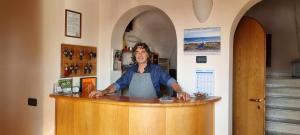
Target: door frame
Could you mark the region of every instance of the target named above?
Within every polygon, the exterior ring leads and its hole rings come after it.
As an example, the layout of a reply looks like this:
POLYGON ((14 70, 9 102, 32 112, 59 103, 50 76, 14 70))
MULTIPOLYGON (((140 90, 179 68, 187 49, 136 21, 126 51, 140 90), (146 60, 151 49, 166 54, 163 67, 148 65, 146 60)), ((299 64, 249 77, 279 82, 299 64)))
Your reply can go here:
POLYGON ((229 50, 229 112, 229 125, 230 129, 229 130, 229 134, 233 134, 233 56, 234 40, 234 36, 239 23, 243 17, 246 13, 248 11, 254 6, 263 0, 252 0, 248 2, 247 2, 241 9, 235 17, 233 22, 231 26, 230 33, 230 38, 229 45, 230 43, 229 50))
MULTIPOLYGON (((266 35, 265 30, 263 26, 257 19, 250 17, 245 16, 241 19, 245 19, 243 20, 239 20, 241 21, 239 22, 244 21, 244 24, 246 20, 247 20, 253 23, 254 22, 258 25, 263 32, 264 38, 264 45, 262 46, 262 50, 261 50, 258 52, 262 51, 265 53, 259 53, 264 55, 262 60, 263 64, 262 66, 259 66, 264 70, 261 72, 265 73, 260 77, 264 78, 262 82, 261 83, 263 84, 258 86, 263 88, 266 82, 265 83, 266 76, 265 78, 266 70, 266 35)), ((252 103, 254 104, 258 104, 256 105, 260 107, 262 106, 264 107, 258 110, 262 110, 262 112, 264 112, 262 117, 264 118, 263 123, 260 124, 264 125, 262 127, 264 131, 263 130, 264 134, 266 129, 265 124, 265 94, 266 90, 264 87, 263 90, 264 94, 260 96, 264 96, 262 97, 253 97, 253 95, 249 97, 245 97, 247 98, 248 102, 246 103, 254 102, 252 103), (255 103, 258 101, 254 101, 256 102, 250 101, 248 99, 252 99, 250 98, 256 98, 260 99, 259 103, 255 103)), ((233 87, 232 91, 233 90, 232 96, 236 94, 237 93, 241 94, 241 92, 238 92, 234 93, 235 91, 233 87)), ((241 60, 243 60, 247 61, 248 60, 244 58, 241 60)), ((233 100, 232 105, 234 105, 234 101, 233 100)), ((232 97, 232 101, 234 98, 235 97, 232 97)), ((242 100, 238 100, 237 102, 241 101, 242 100)), ((234 111, 235 108, 231 109, 234 111)), ((231 65, 234 66, 234 63, 231 65)), ((235 48, 234 46, 235 44, 233 46, 234 49, 235 48)), ((233 53, 235 50, 233 49, 233 53)), ((233 132, 234 134, 234 130, 233 128, 233 132)), ((248 92, 247 96, 249 94, 248 92)), ((252 55, 254 54, 249 54, 252 55)), ((232 115, 234 116, 233 113, 232 115)), ((232 120, 234 121, 233 118, 232 120)), ((238 45, 237 43, 236 45, 238 45)), ((245 45, 244 47, 246 47, 245 45)), ((242 58, 241 56, 240 58, 242 58)), ((245 90, 244 92, 246 92, 245 90)), ((260 93, 259 91, 258 93, 260 93)), ((242 101, 244 101, 243 99, 242 101)), ((249 107, 251 107, 250 105, 249 107)), ((261 116, 260 114, 259 116, 261 116)), ((235 33, 236 35, 236 32, 235 33)), ((234 60, 234 57, 233 58, 234 60)))

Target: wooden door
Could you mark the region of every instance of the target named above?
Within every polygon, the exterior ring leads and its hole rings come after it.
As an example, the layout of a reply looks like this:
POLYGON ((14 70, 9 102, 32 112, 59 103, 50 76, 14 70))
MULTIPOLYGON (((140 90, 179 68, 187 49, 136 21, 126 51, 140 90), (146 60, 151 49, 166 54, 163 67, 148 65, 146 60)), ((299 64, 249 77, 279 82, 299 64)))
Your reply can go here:
POLYGON ((255 20, 248 17, 244 17, 240 22, 235 33, 234 41, 233 72, 233 135, 264 135, 265 131, 265 55, 265 34, 264 30, 260 24, 255 20))

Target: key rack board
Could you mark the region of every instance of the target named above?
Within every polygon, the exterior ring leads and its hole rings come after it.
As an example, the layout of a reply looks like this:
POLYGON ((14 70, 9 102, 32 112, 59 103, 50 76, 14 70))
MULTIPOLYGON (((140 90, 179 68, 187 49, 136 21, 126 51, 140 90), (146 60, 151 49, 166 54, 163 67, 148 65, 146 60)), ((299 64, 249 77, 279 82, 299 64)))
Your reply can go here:
POLYGON ((61 44, 61 77, 69 77, 88 76, 94 76, 96 75, 97 63, 97 48, 95 47, 66 44, 61 44))

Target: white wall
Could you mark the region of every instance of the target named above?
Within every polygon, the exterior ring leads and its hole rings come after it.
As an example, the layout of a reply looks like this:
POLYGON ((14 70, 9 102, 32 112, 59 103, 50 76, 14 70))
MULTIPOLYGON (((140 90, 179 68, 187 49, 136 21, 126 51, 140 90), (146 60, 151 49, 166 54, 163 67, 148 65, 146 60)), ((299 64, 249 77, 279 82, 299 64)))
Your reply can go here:
MULTIPOLYGON (((109 44, 112 43, 112 47, 116 45, 111 39, 116 39, 115 37, 111 37, 111 33, 115 31, 114 26, 118 23, 118 19, 126 20, 129 22, 131 16, 134 12, 130 12, 127 18, 122 15, 136 6, 148 5, 156 7, 162 10, 168 15, 175 26, 178 46, 177 47, 177 74, 178 80, 184 89, 190 93, 193 93, 193 89, 195 89, 195 69, 202 68, 214 69, 216 76, 215 94, 222 97, 222 100, 216 103, 215 114, 216 118, 215 127, 215 135, 224 135, 231 134, 231 110, 232 66, 229 64, 232 63, 232 42, 235 29, 239 20, 246 11, 259 0, 215 0, 212 13, 207 22, 203 23, 199 23, 194 15, 192 4, 192 0, 183 1, 181 0, 166 0, 162 1, 158 0, 129 0, 131 1, 115 0, 108 1, 106 0, 100 0, 100 30, 99 28, 100 36, 100 43, 102 49, 101 56, 102 60, 100 64, 103 70, 102 70, 100 75, 104 78, 110 78, 110 65, 108 64, 110 59, 110 48, 109 44), (183 55, 183 35, 184 29, 196 28, 200 28, 202 27, 221 27, 221 50, 220 55, 208 55, 208 64, 195 64, 195 55, 183 55), (116 8, 111 8, 112 4, 116 8)), ((109 80, 103 79, 100 84, 101 89, 109 85, 109 80)), ((117 28, 121 31, 124 31, 126 26, 117 28)), ((121 37, 117 37, 117 40, 121 39, 121 37)), ((134 10, 137 12, 140 10, 134 10)))
MULTIPOLYGON (((272 34, 272 45, 271 67, 267 70, 271 74, 284 74, 291 75, 292 69, 290 62, 294 60, 299 57, 298 44, 300 48, 300 42, 297 44, 297 35, 296 30, 300 27, 300 2, 297 0, 264 0, 249 10, 246 16, 250 16, 258 20, 262 24, 265 29, 266 33, 272 34), (296 24, 296 17, 298 20, 298 27, 296 24), (297 10, 299 13, 295 13, 297 10), (297 5, 299 6, 294 6, 297 5)), ((300 39, 300 35, 299 36, 300 39)))
MULTIPOLYGON (((102 49, 99 46, 99 32, 98 34, 99 26, 98 18, 99 14, 99 5, 98 0, 84 0, 86 1, 78 0, 67 0, 63 1, 59 0, 44 0, 42 5, 43 13, 43 70, 44 82, 43 89, 44 93, 43 98, 44 102, 43 125, 43 134, 47 135, 50 134, 50 135, 54 134, 54 122, 55 118, 54 111, 54 99, 48 97, 52 91, 53 83, 59 78, 60 72, 60 47, 61 43, 65 43, 83 45, 93 46, 97 46, 98 50, 97 61, 101 61, 101 57, 98 51, 102 49), (72 38, 64 36, 64 17, 65 9, 73 10, 82 13, 82 38, 72 38)), ((100 70, 99 65, 96 70, 98 71, 100 70)))
MULTIPOLYGON (((121 26, 114 30, 114 28, 120 18, 130 21, 132 18, 121 17, 123 14, 132 8, 142 5, 151 5, 160 9, 166 13, 174 24, 176 32, 178 45, 177 49, 178 77, 179 82, 185 90, 191 93, 193 92, 195 79, 194 72, 195 68, 205 68, 214 69, 216 73, 215 79, 216 87, 215 95, 222 97, 222 100, 216 103, 215 114, 215 135, 227 135, 231 134, 231 113, 232 47, 233 35, 239 19, 251 6, 260 0, 214 0, 214 6, 211 15, 205 23, 199 23, 194 15, 192 5, 192 0, 183 1, 181 0, 109 0, 67 0, 63 1, 59 0, 35 0, 23 1, 11 0, 6 2, 1 1, 1 14, 5 13, 5 19, 1 18, 0 24, 6 24, 1 26, 1 35, 5 30, 5 35, 1 37, 1 56, 5 55, 5 59, 2 59, 5 64, 1 64, 1 81, 0 115, 1 133, 10 135, 54 135, 54 108, 54 99, 49 98, 49 95, 52 91, 53 84, 59 76, 60 58, 60 44, 64 43, 94 45, 98 46, 98 88, 104 88, 109 85, 110 81, 111 59, 111 47, 115 46, 112 35, 113 31, 125 30, 125 26, 121 26), (221 27, 221 50, 220 55, 208 55, 208 64, 195 64, 195 55, 183 55, 183 48, 183 33, 184 29, 207 27, 215 27, 217 26, 221 27), (64 37, 64 8, 72 9, 83 13, 83 34, 81 39, 68 38, 64 37), (38 98, 38 107, 28 107, 25 100, 30 96, 38 98)), ((135 9, 130 14, 140 13, 141 9, 135 9)))
POLYGON ((66 43, 98 46, 99 28, 98 17, 99 13, 98 9, 98 0, 88 0, 84 1, 78 0, 68 0, 64 1, 58 0, 29 0, 25 1, 13 0, 0 1, 0 10, 1 14, 0 27, 0 42, 1 66, 0 71, 1 75, 0 114, 0 126, 1 134, 10 135, 54 135, 54 100, 48 96, 52 91, 53 83, 59 78, 60 58, 60 43, 66 43), (64 17, 65 8, 81 12, 83 16, 82 20, 83 24, 82 39, 68 38, 64 36, 64 17), (27 106, 27 97, 37 98, 38 102, 38 107, 27 106))
POLYGON ((28 0, 25 2, 18 3, 18 0, 0 1, 0 32, 0 53, 1 57, 0 72, 1 77, 0 82, 1 89, 0 90, 0 130, 2 135, 19 135, 23 134, 32 135, 40 135, 42 131, 41 124, 42 126, 42 114, 43 110, 42 101, 42 74, 41 55, 42 51, 41 42, 41 25, 39 0, 28 0), (38 101, 38 107, 27 106, 27 97, 35 97, 38 101))
POLYGON ((160 58, 167 58, 171 60, 171 68, 177 69, 176 68, 177 60, 176 55, 177 57, 177 41, 176 36, 175 29, 172 22, 171 21, 168 16, 166 16, 163 12, 158 10, 154 11, 148 11, 141 14, 136 17, 133 23, 133 30, 129 33, 137 36, 142 39, 142 42, 144 42, 149 45, 154 52, 158 53, 160 58))
POLYGON ((64 1, 58 0, 43 0, 42 5, 43 19, 42 17, 43 39, 42 47, 43 49, 43 56, 42 54, 43 59, 42 66, 43 64, 43 86, 42 91, 44 91, 43 98, 43 104, 44 108, 43 117, 43 125, 36 128, 42 128, 43 130, 42 135, 53 135, 54 133, 55 112, 54 107, 55 107, 54 100, 55 99, 49 98, 49 95, 52 91, 53 83, 59 78, 60 70, 60 45, 64 40, 64 13, 65 5, 64 1))

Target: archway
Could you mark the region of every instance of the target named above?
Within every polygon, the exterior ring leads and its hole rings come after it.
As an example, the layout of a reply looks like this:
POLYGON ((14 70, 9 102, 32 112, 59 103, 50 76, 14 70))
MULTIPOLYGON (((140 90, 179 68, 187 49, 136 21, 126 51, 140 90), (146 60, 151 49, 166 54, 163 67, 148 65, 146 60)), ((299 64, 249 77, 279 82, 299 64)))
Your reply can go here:
MULTIPOLYGON (((268 83, 266 85, 266 107, 266 128, 267 134, 278 133, 292 133, 290 134, 299 133, 299 130, 296 126, 294 119, 298 119, 299 117, 292 115, 298 113, 295 108, 299 107, 292 103, 298 102, 297 99, 300 95, 295 91, 298 91, 293 84, 299 84, 296 79, 290 77, 294 74, 290 72, 293 59, 299 58, 299 53, 297 50, 300 48, 297 45, 299 41, 298 33, 297 28, 300 26, 297 22, 299 17, 297 14, 298 4, 297 0, 286 1, 274 0, 267 0, 253 6, 253 8, 247 8, 243 14, 254 18, 260 22, 264 27, 267 33, 267 40, 272 41, 272 62, 271 61, 270 57, 268 58, 269 62, 267 60, 267 71, 266 77, 268 83), (271 12, 273 16, 268 16, 271 12), (268 38, 271 35, 272 38, 268 38), (277 128, 279 127, 285 127, 283 128, 277 128), (291 109, 289 108, 294 107, 291 109)), ((267 47, 268 52, 268 46, 267 47)))
POLYGON ((266 49, 267 51, 266 74, 265 78, 266 82, 265 86, 266 92, 265 100, 266 104, 266 115, 265 120, 266 130, 266 134, 300 134, 300 128, 299 130, 300 123, 295 121, 299 120, 299 116, 295 115, 300 113, 299 109, 300 107, 297 103, 300 101, 300 90, 296 84, 300 84, 300 79, 294 78, 297 77, 293 69, 297 69, 294 64, 297 63, 297 59, 299 59, 299 13, 299 0, 293 0, 283 1, 279 0, 265 0, 255 5, 245 15, 256 19, 263 25, 266 32, 266 49))
MULTIPOLYGON (((175 28, 173 22, 165 12, 155 7, 147 5, 141 5, 143 6, 138 6, 130 9, 121 16, 117 22, 114 28, 112 33, 111 44, 111 50, 122 50, 124 46, 123 47, 124 38, 124 34, 129 23, 134 23, 132 27, 136 29, 129 34, 136 34, 131 37, 140 37, 141 41, 147 43, 151 47, 154 52, 158 53, 160 58, 166 58, 170 60, 170 69, 177 69, 177 40, 175 28), (160 19, 154 19, 158 17, 160 19), (163 20, 164 22, 160 21, 163 20)), ((121 74, 121 71, 111 72, 111 81, 115 81, 121 74)), ((125 32, 128 33, 130 32, 125 32)))
POLYGON ((233 115, 232 117, 233 109, 233 52, 234 36, 238 25, 240 21, 247 11, 255 5, 259 3, 262 0, 254 0, 250 1, 243 6, 235 17, 234 21, 232 22, 230 34, 230 43, 229 53, 230 57, 229 61, 230 65, 228 66, 230 66, 229 70, 230 68, 229 74, 230 72, 229 78, 230 82, 229 87, 229 106, 230 114, 229 112, 230 123, 229 123, 231 126, 230 130, 230 134, 234 133, 233 132, 232 126, 233 124, 233 115))

